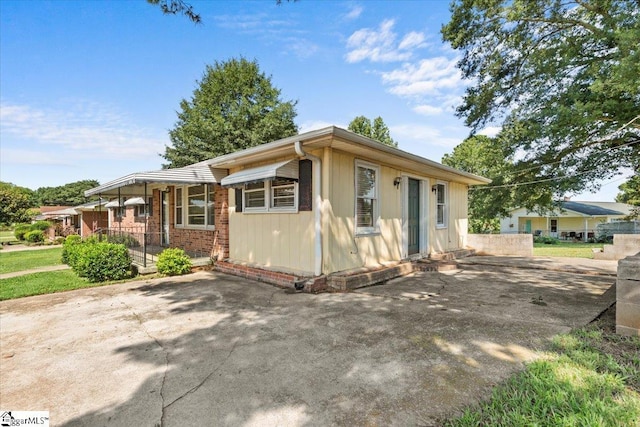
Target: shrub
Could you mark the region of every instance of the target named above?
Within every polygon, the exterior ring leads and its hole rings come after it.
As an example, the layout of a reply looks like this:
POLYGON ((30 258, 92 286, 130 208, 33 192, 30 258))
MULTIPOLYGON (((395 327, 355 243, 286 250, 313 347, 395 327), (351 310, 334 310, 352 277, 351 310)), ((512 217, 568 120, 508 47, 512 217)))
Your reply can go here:
POLYGON ((538 236, 533 238, 535 243, 552 244, 558 244, 559 240, 556 238, 551 237, 547 236, 538 236))
POLYGON ((31 225, 29 224, 20 224, 15 227, 14 231, 14 235, 16 239, 20 241, 24 241, 25 239, 24 235, 28 232, 31 231, 31 225))
POLYGON ((129 248, 135 247, 139 247, 140 243, 132 236, 127 234, 119 234, 121 235, 114 234, 107 237, 108 242, 118 244, 122 244, 129 248))
POLYGON ((99 243, 84 243, 70 246, 71 250, 68 257, 70 262, 69 264, 79 277, 85 277, 91 282, 101 282, 109 280, 120 280, 128 277, 131 269, 131 259, 127 249, 124 245, 103 242, 99 243))
POLYGON ((192 264, 191 260, 183 250, 178 248, 169 248, 160 253, 158 257, 157 266, 158 272, 161 274, 170 276, 190 273, 192 264))
POLYGON ((30 225, 31 230, 36 230, 43 231, 43 232, 50 228, 52 224, 48 221, 42 221, 37 221, 30 225))
POLYGON ((24 238, 27 242, 34 243, 39 243, 44 242, 44 235, 43 231, 37 230, 31 230, 33 231, 29 231, 24 234, 24 238))
POLYGON ((54 244, 59 245, 64 243, 65 242, 65 238, 61 236, 57 236, 54 241, 54 244))
POLYGON ((83 242, 79 235, 70 235, 66 237, 63 243, 62 256, 61 261, 65 264, 72 266, 72 259, 75 254, 73 247, 83 242))

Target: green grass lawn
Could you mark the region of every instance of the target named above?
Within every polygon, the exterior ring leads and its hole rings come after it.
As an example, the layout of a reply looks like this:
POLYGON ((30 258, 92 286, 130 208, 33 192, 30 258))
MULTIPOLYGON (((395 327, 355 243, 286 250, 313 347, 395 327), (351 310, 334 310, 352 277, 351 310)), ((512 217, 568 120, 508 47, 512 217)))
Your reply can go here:
POLYGON ((49 266, 53 266, 62 264, 61 260, 62 248, 56 246, 55 248, 27 251, 4 252, 0 252, 0 274, 27 270, 40 267, 49 266))
POLYGON ((93 283, 83 278, 78 277, 73 271, 69 270, 34 273, 6 279, 0 279, 0 301, 5 300, 36 295, 47 294, 91 287, 95 287, 137 280, 146 280, 158 277, 157 275, 137 276, 130 279, 97 283, 93 283))
POLYGON ((78 277, 75 273, 70 270, 61 270, 63 271, 44 272, 36 273, 0 280, 0 300, 5 300, 35 295, 45 294, 94 286, 98 286, 100 284, 91 283, 84 279, 78 277))
POLYGON ((560 242, 555 244, 534 243, 534 247, 533 252, 535 256, 562 257, 570 257, 593 258, 593 248, 603 248, 603 243, 584 243, 560 242))
POLYGON ((525 371, 512 377, 494 390, 490 399, 476 407, 466 410, 460 418, 446 421, 445 425, 451 427, 486 426, 640 426, 640 339, 636 337, 622 337, 615 334, 615 313, 609 314, 585 327, 555 338, 552 350, 543 358, 528 365, 525 371))
POLYGON ((17 240, 14 235, 14 231, 12 230, 2 230, 4 231, 0 231, 0 244, 3 243, 12 242, 17 241, 17 240))

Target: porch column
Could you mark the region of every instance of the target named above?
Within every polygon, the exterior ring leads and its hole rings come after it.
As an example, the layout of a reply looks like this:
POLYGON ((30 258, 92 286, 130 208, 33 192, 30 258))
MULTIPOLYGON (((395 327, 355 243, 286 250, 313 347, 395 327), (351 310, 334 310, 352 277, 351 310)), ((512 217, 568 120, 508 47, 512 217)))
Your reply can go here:
POLYGON ((584 230, 583 241, 586 242, 587 242, 588 228, 588 218, 585 218, 584 223, 584 230))
POLYGON ((149 210, 147 190, 147 184, 145 181, 144 186, 144 195, 145 217, 144 225, 143 244, 143 267, 147 267, 147 224, 149 216, 149 210))

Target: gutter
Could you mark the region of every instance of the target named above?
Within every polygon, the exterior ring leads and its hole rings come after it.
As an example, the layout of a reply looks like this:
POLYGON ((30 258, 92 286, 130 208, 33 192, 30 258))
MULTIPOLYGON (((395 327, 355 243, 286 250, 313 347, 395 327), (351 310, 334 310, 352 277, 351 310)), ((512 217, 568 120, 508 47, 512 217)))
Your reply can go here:
POLYGON ((307 153, 303 150, 301 141, 295 141, 295 150, 298 155, 303 158, 306 158, 312 161, 313 187, 313 192, 315 193, 314 204, 314 219, 315 237, 314 241, 315 255, 314 273, 316 277, 322 275, 322 263, 323 259, 322 246, 322 215, 321 176, 322 160, 318 157, 307 153))

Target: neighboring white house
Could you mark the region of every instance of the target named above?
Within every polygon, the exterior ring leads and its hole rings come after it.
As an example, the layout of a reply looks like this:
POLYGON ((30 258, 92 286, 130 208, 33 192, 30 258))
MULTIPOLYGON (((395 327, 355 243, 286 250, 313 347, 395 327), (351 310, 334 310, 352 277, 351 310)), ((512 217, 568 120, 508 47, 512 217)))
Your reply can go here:
POLYGON ((510 216, 501 218, 500 223, 501 234, 518 233, 526 233, 549 236, 561 239, 584 240, 595 237, 597 224, 610 222, 619 221, 630 214, 632 206, 623 203, 607 202, 592 202, 562 201, 557 209, 547 212, 543 215, 536 212, 531 212, 524 208, 520 208, 510 211, 510 216))

